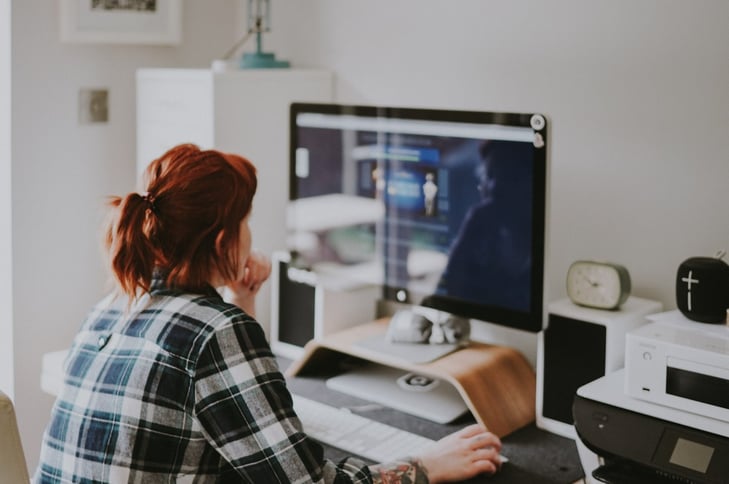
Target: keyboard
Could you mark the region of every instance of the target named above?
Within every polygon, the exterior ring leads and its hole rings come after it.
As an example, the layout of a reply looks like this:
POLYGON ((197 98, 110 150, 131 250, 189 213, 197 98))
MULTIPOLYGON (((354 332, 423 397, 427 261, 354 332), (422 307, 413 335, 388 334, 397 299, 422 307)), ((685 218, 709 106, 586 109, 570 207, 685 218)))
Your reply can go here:
POLYGON ((417 455, 434 444, 434 440, 355 414, 348 410, 332 406, 293 394, 294 408, 302 423, 304 430, 309 436, 320 442, 378 463, 389 462, 402 457, 417 455))

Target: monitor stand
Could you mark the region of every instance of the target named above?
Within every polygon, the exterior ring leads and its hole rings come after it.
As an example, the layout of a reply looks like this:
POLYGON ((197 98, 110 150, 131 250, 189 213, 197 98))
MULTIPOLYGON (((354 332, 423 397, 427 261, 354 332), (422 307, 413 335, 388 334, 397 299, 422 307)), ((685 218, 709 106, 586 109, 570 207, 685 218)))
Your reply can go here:
POLYGON ((350 370, 326 380, 326 386, 330 389, 376 403, 441 424, 450 423, 468 411, 467 406, 455 387, 443 379, 374 363, 367 363, 358 368, 350 370))
POLYGON ((467 346, 427 363, 413 363, 393 355, 386 354, 355 344, 366 339, 384 335, 387 331, 389 318, 379 320, 352 327, 311 341, 304 347, 303 355, 288 367, 286 374, 290 376, 332 376, 332 369, 338 367, 341 362, 354 357, 389 367, 441 379, 456 389, 461 398, 476 420, 501 438, 535 421, 536 393, 536 373, 523 354, 513 348, 471 341, 467 346))

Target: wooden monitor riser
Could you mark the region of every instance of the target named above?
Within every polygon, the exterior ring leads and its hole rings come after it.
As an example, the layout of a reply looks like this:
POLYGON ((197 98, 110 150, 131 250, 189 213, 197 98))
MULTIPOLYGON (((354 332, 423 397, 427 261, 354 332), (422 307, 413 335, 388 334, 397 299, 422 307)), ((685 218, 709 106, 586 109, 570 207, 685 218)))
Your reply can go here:
POLYGON ((472 342, 464 348, 425 364, 414 364, 390 355, 382 354, 354 344, 378 334, 384 334, 389 320, 385 318, 329 335, 319 340, 312 340, 305 347, 303 355, 289 366, 286 374, 290 376, 315 374, 325 369, 331 369, 336 359, 348 355, 371 361, 380 364, 430 376, 447 381, 456 388, 476 420, 500 437, 505 436, 535 420, 536 389, 536 376, 533 368, 520 352, 509 347, 472 342))

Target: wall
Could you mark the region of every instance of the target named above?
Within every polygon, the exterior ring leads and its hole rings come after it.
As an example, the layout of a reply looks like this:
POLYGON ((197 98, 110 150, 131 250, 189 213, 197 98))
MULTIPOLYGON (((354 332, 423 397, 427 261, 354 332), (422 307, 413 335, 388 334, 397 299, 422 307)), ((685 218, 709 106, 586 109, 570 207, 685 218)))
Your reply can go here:
POLYGON ((729 249, 729 228, 726 211, 729 206, 729 145, 725 140, 729 127, 729 3, 723 0, 702 0, 699 4, 677 0, 586 2, 578 0, 463 0, 448 3, 434 0, 303 0, 275 11, 275 27, 288 35, 273 47, 280 57, 294 59, 297 63, 331 68, 337 75, 336 91, 339 102, 500 111, 545 112, 551 123, 551 177, 548 285, 550 300, 565 296, 564 277, 571 261, 584 258, 610 260, 627 266, 632 276, 634 295, 662 301, 667 308, 674 308, 674 277, 679 263, 690 256, 714 254, 718 249, 729 249))
POLYGON ((11 45, 10 0, 0 0, 0 389, 14 399, 14 392, 13 357, 14 353, 12 319, 12 259, 11 236, 11 207, 10 203, 11 195, 11 86, 10 81, 11 45))
POLYGON ((68 347, 86 312, 104 291, 105 283, 98 241, 104 198, 111 194, 124 194, 135 189, 135 70, 140 67, 207 67, 212 59, 224 53, 235 39, 238 26, 238 2, 234 0, 215 0, 215 9, 208 2, 184 1, 183 44, 174 47, 64 44, 59 41, 59 2, 54 0, 33 1, 15 0, 12 4, 13 45, 12 74, 12 121, 13 293, 15 344, 16 401, 29 467, 35 468, 43 429, 53 400, 39 390, 41 354, 68 347), (80 126, 77 122, 77 95, 81 87, 104 87, 110 90, 110 121, 106 124, 80 126))

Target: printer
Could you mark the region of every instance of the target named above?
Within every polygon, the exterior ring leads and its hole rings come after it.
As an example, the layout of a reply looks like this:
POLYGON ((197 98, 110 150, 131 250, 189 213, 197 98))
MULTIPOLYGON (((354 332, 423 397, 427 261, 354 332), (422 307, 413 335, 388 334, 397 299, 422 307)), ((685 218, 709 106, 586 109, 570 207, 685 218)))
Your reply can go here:
POLYGON ((651 322, 628 333, 626 337, 626 367, 578 388, 573 403, 574 426, 579 439, 578 448, 588 482, 602 482, 614 484, 686 483, 707 484, 729 483, 729 403, 729 327, 692 322, 676 311, 652 316, 651 322))
POLYGON ((698 414, 729 421, 729 325, 701 323, 689 320, 677 310, 652 316, 649 323, 626 334, 625 362, 626 374, 625 391, 633 397, 698 414))
POLYGON ((587 448, 599 457, 596 469, 587 468, 581 451, 581 458, 586 474, 590 473, 597 481, 612 484, 656 484, 671 483, 720 484, 729 483, 729 423, 719 420, 631 397, 624 392, 625 369, 621 369, 582 386, 577 390, 573 405, 574 424, 577 435, 587 448))

